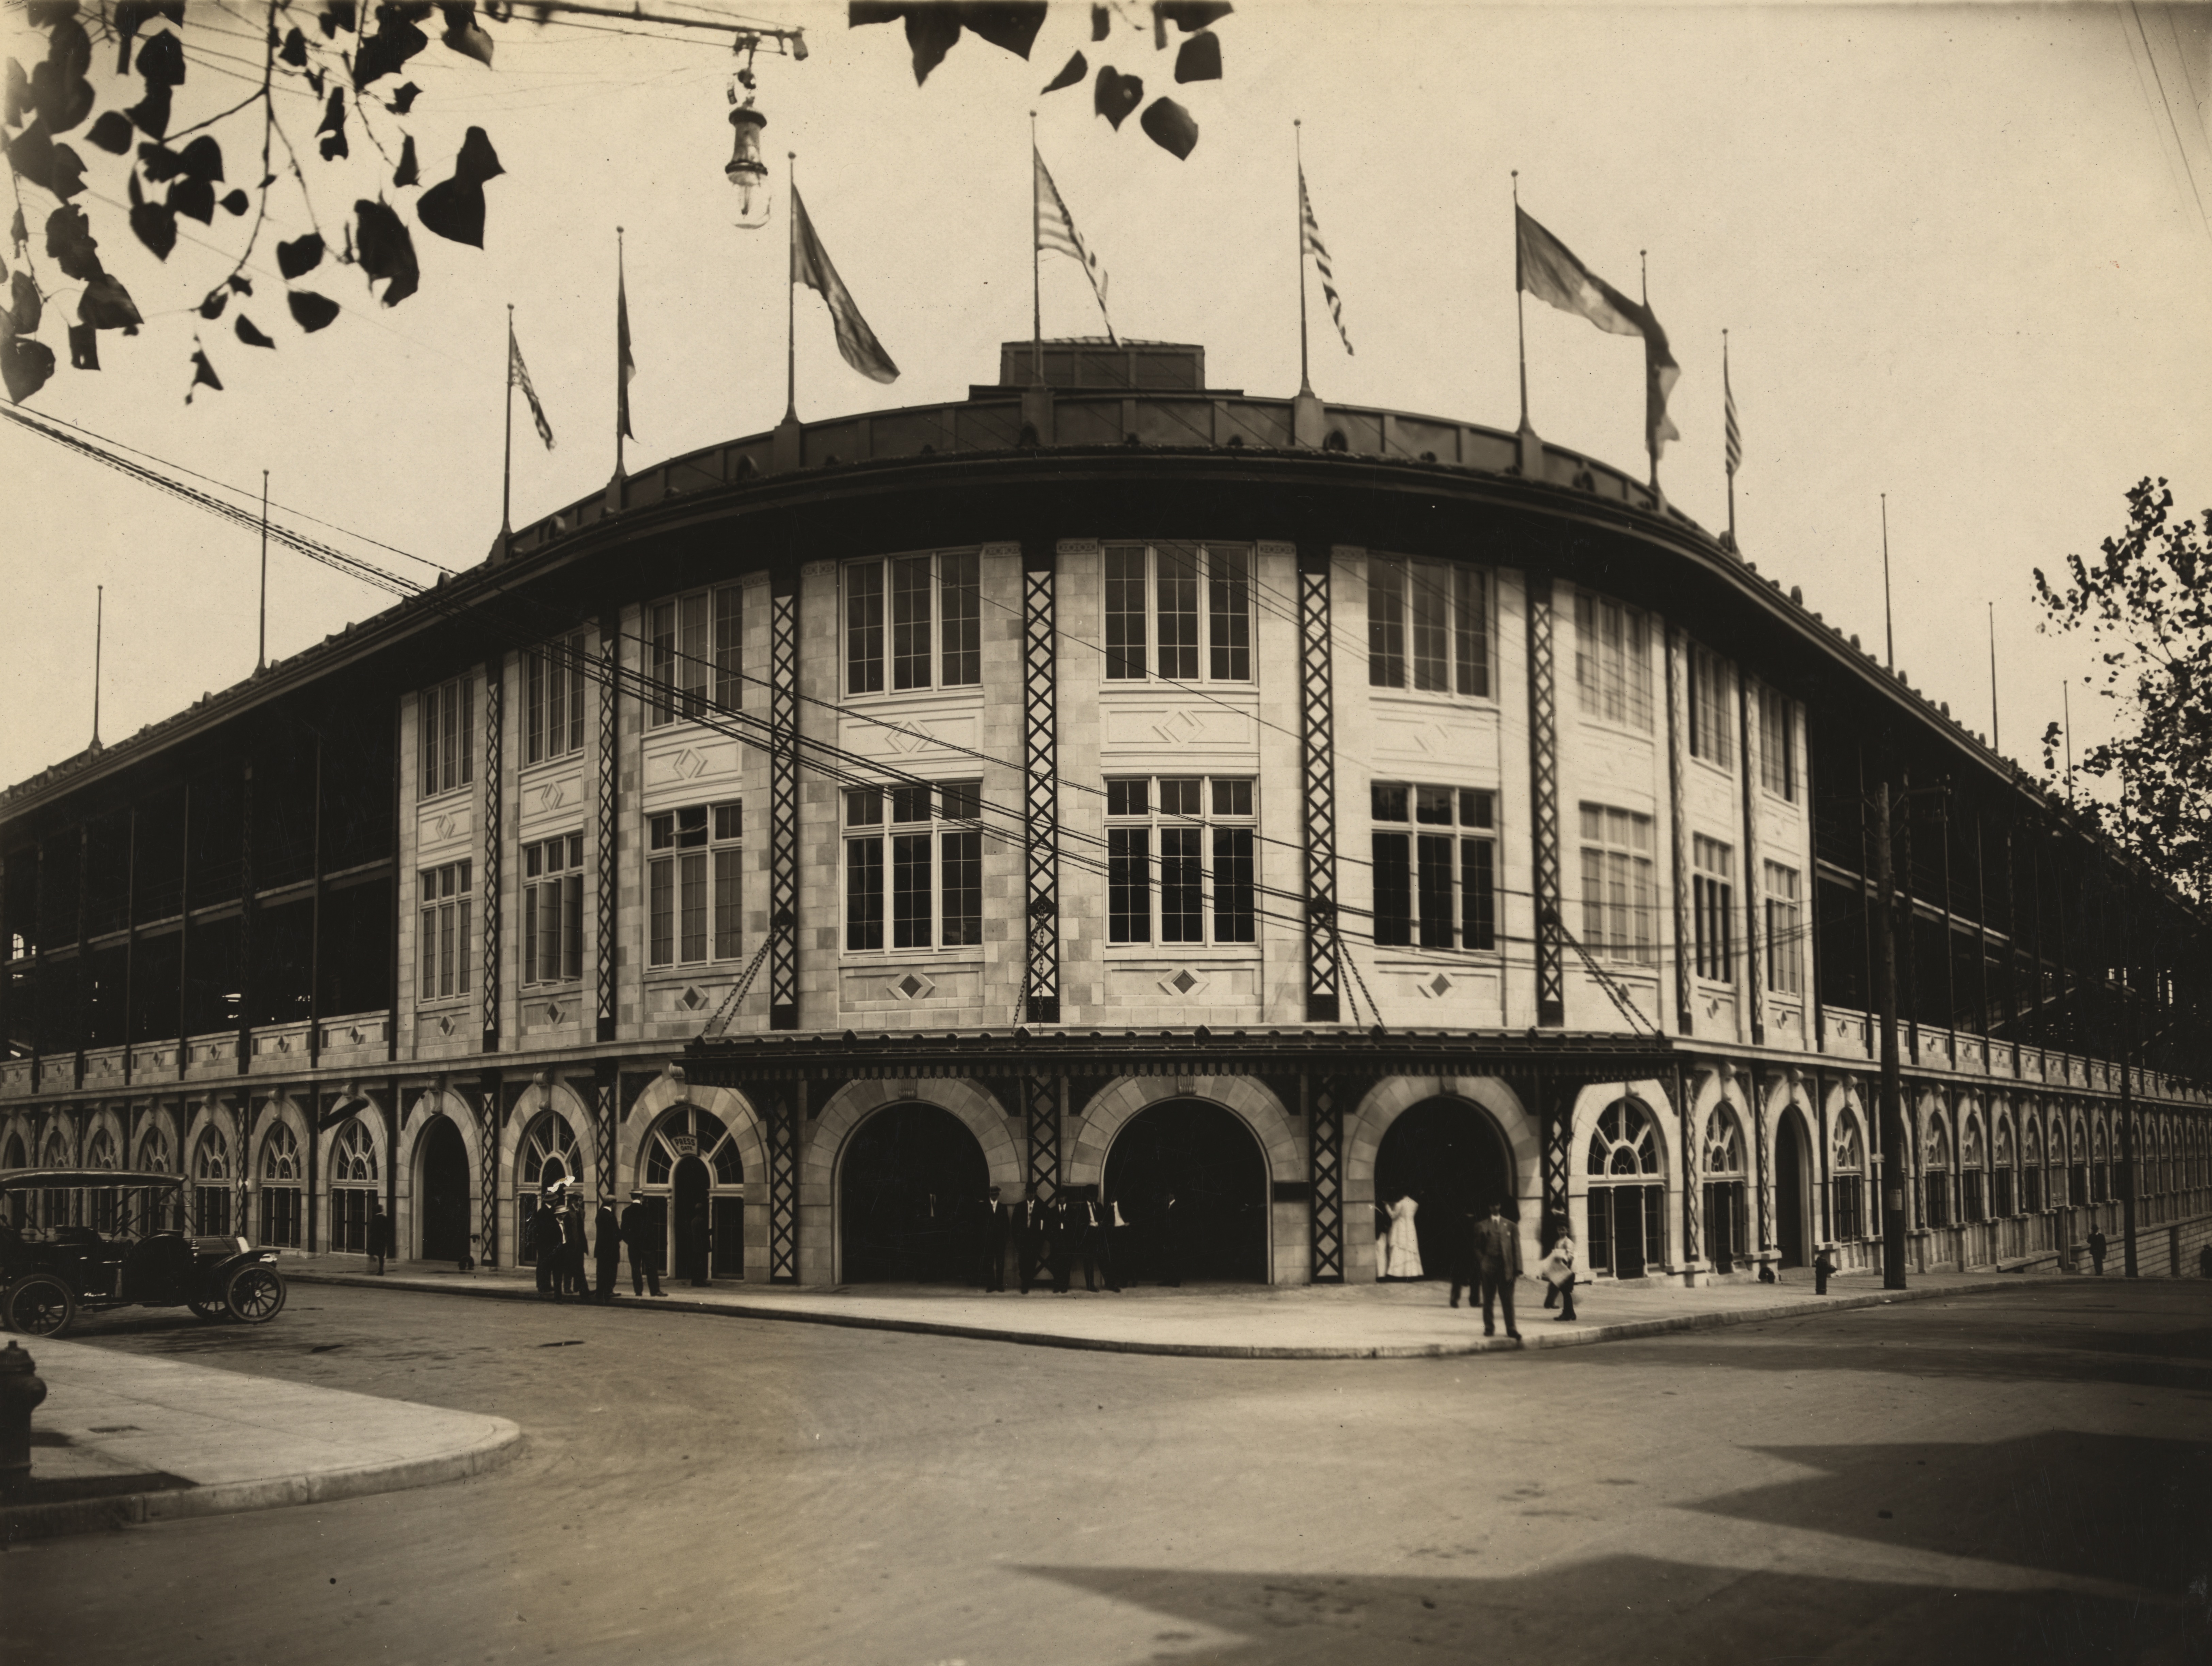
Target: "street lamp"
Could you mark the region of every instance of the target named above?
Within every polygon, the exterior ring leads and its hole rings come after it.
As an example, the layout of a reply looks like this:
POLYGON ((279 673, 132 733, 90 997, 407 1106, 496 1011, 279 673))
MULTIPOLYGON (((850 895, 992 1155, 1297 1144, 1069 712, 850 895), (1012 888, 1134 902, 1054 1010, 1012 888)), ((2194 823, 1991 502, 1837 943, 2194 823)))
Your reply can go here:
POLYGON ((769 169, 761 152, 760 140, 766 118, 756 109, 750 94, 742 105, 738 104, 735 87, 728 93, 732 106, 728 118, 735 131, 733 151, 725 173, 738 193, 738 227, 755 230, 768 223, 772 201, 769 169))

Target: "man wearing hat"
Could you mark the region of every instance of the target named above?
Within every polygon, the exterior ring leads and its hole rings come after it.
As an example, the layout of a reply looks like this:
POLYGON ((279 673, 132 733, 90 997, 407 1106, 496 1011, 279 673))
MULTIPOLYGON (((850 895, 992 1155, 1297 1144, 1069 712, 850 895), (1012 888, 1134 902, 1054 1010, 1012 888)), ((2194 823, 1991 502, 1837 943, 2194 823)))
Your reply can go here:
POLYGON ((661 1225, 655 1213, 647 1207, 642 1191, 633 1191, 629 1207, 621 1214, 620 1239, 629 1250, 634 1296, 644 1296, 649 1282, 652 1297, 663 1297, 659 1279, 663 1243, 661 1225))
POLYGON ((593 1238, 597 1273, 596 1298, 600 1304, 611 1304, 621 1256, 622 1241, 619 1220, 611 1195, 603 1195, 599 1201, 594 1222, 593 1238))
POLYGON ((560 1292, 564 1254, 562 1220, 562 1183, 556 1180, 544 1186, 530 1223, 531 1247, 539 1295, 557 1298, 560 1292))

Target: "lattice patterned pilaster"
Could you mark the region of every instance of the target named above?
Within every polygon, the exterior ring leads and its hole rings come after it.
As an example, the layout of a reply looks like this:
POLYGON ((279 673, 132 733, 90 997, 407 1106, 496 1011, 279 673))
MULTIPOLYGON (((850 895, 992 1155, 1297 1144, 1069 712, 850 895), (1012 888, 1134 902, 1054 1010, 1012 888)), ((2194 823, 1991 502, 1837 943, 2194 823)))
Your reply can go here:
POLYGON ((1310 1102, 1310 1135, 1312 1280, 1316 1283, 1342 1283, 1345 1279, 1345 1262, 1342 1156, 1343 1121, 1340 1104, 1326 1078, 1312 1083, 1310 1102))
POLYGON ((485 1268, 498 1267, 497 1206, 496 1180, 499 1138, 499 1091, 495 1085, 478 1094, 477 1119, 480 1147, 478 1183, 479 1213, 478 1262, 485 1268))
POLYGON ((769 961, 769 1029, 797 1030, 799 1018, 798 935, 799 886, 799 802, 797 753, 799 599, 795 591, 773 597, 770 629, 770 830, 769 901, 771 945, 769 961))
POLYGON ((1753 1077, 1750 1085, 1755 1152, 1759 1166, 1757 1173, 1759 1244, 1762 1253, 1773 1248, 1775 1241, 1773 1199, 1774 1166, 1770 1155, 1768 1116, 1765 1107, 1765 1095, 1757 1077, 1753 1077))
POLYGON ((1672 854, 1672 901, 1673 963, 1680 1033, 1693 1034, 1690 848, 1686 797, 1686 727, 1681 678, 1682 639, 1680 632, 1670 627, 1666 633, 1665 668, 1670 800, 1670 844, 1672 854))
POLYGON ((1677 1108, 1681 1169, 1684 1225, 1683 1257, 1685 1264, 1703 1256, 1701 1212, 1702 1197, 1700 1152, 1694 1140, 1691 1087, 1685 1073, 1677 1069, 1672 1083, 1677 1108))
POLYGON ((480 875, 477 888, 482 933, 481 1004, 483 1052, 497 1052, 500 1043, 501 903, 501 854, 503 844, 503 667, 498 657, 486 662, 482 780, 483 836, 479 861, 480 875))
POLYGON ((1569 1185, 1571 1172, 1571 1121, 1574 1095, 1567 1084, 1545 1080, 1540 1088, 1543 1108, 1544 1145, 1543 1156, 1546 1211, 1554 1222, 1565 1224, 1569 1219, 1569 1185))
POLYGON ((1056 1076, 1039 1075, 1028 1078, 1024 1084, 1028 1185, 1030 1196, 1048 1201, 1057 1193, 1060 1173, 1060 1082, 1056 1076))
POLYGON ((617 883, 617 803, 619 773, 618 630, 611 620, 601 621, 598 793, 598 850, 595 879, 596 903, 596 1037, 600 1042, 616 1039, 618 1011, 616 972, 617 883))
POLYGON ((602 1195, 612 1195, 615 1190, 616 1171, 615 1157, 616 1131, 618 1115, 619 1077, 611 1062, 602 1065, 595 1080, 594 1113, 599 1190, 602 1195))
POLYGON ((796 1120, 789 1103, 779 1099, 771 1108, 769 1118, 769 1277, 772 1283, 797 1283, 799 1196, 796 1120))
POLYGON ((1304 836, 1306 1020, 1334 1023, 1340 1018, 1340 965, 1337 904, 1336 816, 1334 800, 1332 624, 1328 549, 1318 549, 1310 555, 1300 549, 1298 581, 1301 688, 1301 734, 1304 836))
MULTIPOLYGON (((1035 1024, 1060 1022, 1057 777, 1056 774, 1055 574, 1049 564, 1024 571, 1024 665, 1026 913, 1025 1020, 1035 1024)), ((1052 557, 1048 549, 1035 558, 1048 564, 1052 557)))
POLYGON ((1537 1021, 1539 1026, 1559 1027, 1565 1024, 1564 947, 1561 932, 1561 879, 1553 588, 1549 576, 1531 572, 1527 579, 1528 653, 1529 694, 1529 745, 1532 787, 1537 1021))

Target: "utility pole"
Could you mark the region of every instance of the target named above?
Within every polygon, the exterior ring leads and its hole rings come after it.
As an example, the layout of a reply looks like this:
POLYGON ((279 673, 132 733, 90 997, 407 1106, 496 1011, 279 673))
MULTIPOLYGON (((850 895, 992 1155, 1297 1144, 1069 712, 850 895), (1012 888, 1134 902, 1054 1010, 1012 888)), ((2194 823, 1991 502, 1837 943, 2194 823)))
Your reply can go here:
POLYGON ((1884 1288, 1905 1289, 1905 1243, 1907 1225, 1905 1196, 1906 1141, 1897 1034, 1895 911, 1896 895, 1892 862, 1892 788, 1885 780, 1874 794, 1874 849, 1877 896, 1875 968, 1880 1033, 1880 1080, 1878 1106, 1880 1143, 1878 1182, 1881 1210, 1884 1288))

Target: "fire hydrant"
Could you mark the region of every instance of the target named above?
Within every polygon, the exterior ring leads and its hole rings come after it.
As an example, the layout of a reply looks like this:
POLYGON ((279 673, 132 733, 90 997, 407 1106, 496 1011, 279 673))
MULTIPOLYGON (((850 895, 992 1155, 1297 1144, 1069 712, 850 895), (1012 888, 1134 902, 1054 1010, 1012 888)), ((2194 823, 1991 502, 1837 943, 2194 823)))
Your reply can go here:
POLYGON ((31 1479, 30 1438, 32 1413, 46 1396, 47 1386, 35 1373, 33 1359, 13 1341, 0 1353, 0 1498, 18 1498, 28 1490, 31 1479))

